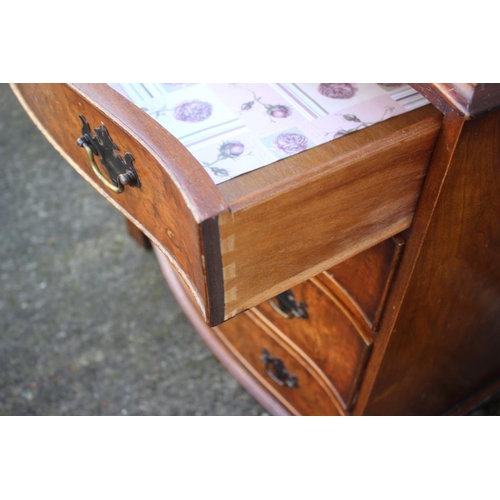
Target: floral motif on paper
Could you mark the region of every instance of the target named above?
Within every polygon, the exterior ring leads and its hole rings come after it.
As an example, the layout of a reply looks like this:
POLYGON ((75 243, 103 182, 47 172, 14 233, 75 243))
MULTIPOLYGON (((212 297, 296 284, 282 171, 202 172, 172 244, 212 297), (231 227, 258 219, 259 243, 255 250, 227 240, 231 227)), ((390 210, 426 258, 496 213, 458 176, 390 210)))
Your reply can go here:
POLYGON ((268 116, 272 119, 273 118, 281 119, 288 118, 292 113, 292 108, 283 104, 271 104, 262 102, 262 98, 257 96, 254 92, 250 89, 233 84, 233 86, 247 91, 251 93, 253 97, 253 99, 244 103, 240 107, 241 111, 248 111, 253 109, 254 105, 258 104, 264 107, 268 116))
POLYGON ((194 123, 203 121, 210 117, 212 113, 212 105, 209 103, 197 100, 193 100, 179 105, 174 108, 174 115, 175 119, 186 122, 194 123))
POLYGON ((275 139, 274 144, 278 150, 287 155, 291 155, 303 151, 307 149, 308 141, 304 135, 297 133, 291 132, 279 134, 275 139))
POLYGON ((154 103, 154 106, 145 106, 140 108, 157 119, 161 116, 167 114, 167 112, 173 112, 176 120, 182 121, 188 123, 197 123, 208 119, 212 114, 213 108, 211 104, 207 102, 201 101, 195 99, 195 100, 188 101, 178 105, 173 108, 169 108, 166 102, 154 103))
POLYGON ((318 87, 319 93, 326 97, 334 99, 349 99, 353 97, 356 93, 358 89, 357 86, 351 83, 320 83, 318 87))
POLYGON ((380 119, 376 121, 371 122, 367 122, 362 120, 356 115, 351 113, 341 114, 342 118, 348 122, 354 123, 355 125, 349 128, 342 128, 337 130, 334 134, 333 138, 335 139, 370 126, 380 122, 388 118, 394 111, 394 107, 386 107, 384 112, 380 119))
POLYGON ((226 169, 212 166, 216 163, 230 158, 234 160, 241 156, 244 152, 245 148, 244 144, 239 141, 230 141, 222 144, 219 148, 219 153, 217 159, 211 163, 203 162, 204 168, 211 168, 213 175, 224 177, 230 175, 226 169))

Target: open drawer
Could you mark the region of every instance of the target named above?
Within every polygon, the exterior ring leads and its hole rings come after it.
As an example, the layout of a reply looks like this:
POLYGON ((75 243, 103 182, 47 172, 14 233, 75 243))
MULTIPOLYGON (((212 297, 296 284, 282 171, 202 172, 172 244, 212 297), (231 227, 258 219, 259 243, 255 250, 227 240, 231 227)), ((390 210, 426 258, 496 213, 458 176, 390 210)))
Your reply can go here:
MULTIPOLYGON (((184 146, 153 119, 106 84, 16 84, 13 89, 31 117, 55 147, 90 184, 142 230, 164 253, 184 280, 207 323, 216 325, 244 310, 256 305, 409 227, 429 160, 441 124, 441 114, 430 105, 420 108, 290 157, 215 186, 203 168, 184 146), (104 124, 109 148, 135 168, 136 178, 120 192, 115 192, 97 176, 91 165, 91 157, 77 141, 87 130, 93 133, 104 124)), ((111 180, 120 172, 110 172, 111 180)))

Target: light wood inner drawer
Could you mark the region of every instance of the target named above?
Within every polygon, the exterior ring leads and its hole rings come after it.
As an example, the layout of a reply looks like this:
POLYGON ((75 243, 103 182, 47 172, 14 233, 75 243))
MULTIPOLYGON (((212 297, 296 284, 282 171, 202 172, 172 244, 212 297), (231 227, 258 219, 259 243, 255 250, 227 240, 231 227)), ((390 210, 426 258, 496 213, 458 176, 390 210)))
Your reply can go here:
POLYGON ((280 337, 275 335, 259 317, 249 311, 213 329, 235 356, 260 383, 284 406, 294 415, 340 415, 342 411, 339 407, 331 386, 314 365, 298 353, 280 337))
POLYGON ((216 186, 202 167, 182 145, 153 119, 105 84, 23 84, 12 87, 30 115, 52 143, 85 179, 143 231, 164 253, 184 280, 207 323, 214 325, 264 301, 409 227, 434 143, 440 128, 441 114, 431 106, 421 108, 293 156, 216 186), (127 152, 132 154, 141 185, 137 188, 126 187, 121 195, 110 192, 92 172, 85 151, 75 143, 82 134, 80 115, 84 115, 93 130, 103 123, 122 156, 127 152))
POLYGON ((270 302, 263 303, 256 308, 268 321, 269 328, 276 328, 316 363, 334 385, 338 397, 344 408, 349 409, 353 401, 369 354, 372 341, 371 333, 366 326, 358 322, 344 305, 345 301, 336 296, 318 280, 314 278, 290 289, 298 303, 303 302, 307 318, 297 317, 285 318, 271 306, 270 302))

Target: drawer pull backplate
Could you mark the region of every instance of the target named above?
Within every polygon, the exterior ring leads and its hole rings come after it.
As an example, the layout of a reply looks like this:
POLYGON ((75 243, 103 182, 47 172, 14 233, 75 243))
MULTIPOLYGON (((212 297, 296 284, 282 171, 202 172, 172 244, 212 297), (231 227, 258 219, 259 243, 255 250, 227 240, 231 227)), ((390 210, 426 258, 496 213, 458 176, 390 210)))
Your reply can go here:
POLYGON ((288 290, 269 300, 269 303, 276 312, 283 317, 288 319, 297 318, 308 319, 307 306, 306 302, 298 302, 291 290, 288 290))
POLYGON ((265 370, 268 376, 275 382, 282 387, 286 386, 291 388, 298 387, 298 380, 297 376, 290 374, 287 370, 282 360, 278 358, 271 356, 266 349, 262 349, 261 359, 265 364, 265 370))
POLYGON ((94 129, 96 134, 92 134, 89 124, 83 115, 79 115, 82 122, 82 136, 77 139, 77 144, 85 149, 92 168, 95 174, 108 189, 115 193, 121 193, 126 185, 133 187, 140 187, 140 181, 133 165, 134 158, 130 153, 126 152, 123 158, 115 153, 119 149, 109 135, 107 130, 103 124, 98 128, 94 129), (104 175, 95 162, 94 156, 98 156, 101 163, 105 168, 108 174, 108 178, 104 175))

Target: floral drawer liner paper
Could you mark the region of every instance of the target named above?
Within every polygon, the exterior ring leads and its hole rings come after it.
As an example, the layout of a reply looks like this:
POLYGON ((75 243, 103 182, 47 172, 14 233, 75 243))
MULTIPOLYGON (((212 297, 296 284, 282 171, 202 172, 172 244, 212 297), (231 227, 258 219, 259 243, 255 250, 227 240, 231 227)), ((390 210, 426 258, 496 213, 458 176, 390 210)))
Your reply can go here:
POLYGON ((326 83, 261 84, 147 83, 122 83, 110 85, 155 119, 181 142, 202 165, 216 184, 334 139, 427 104, 427 100, 406 84, 326 83))

